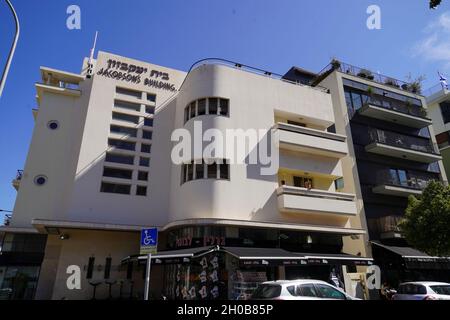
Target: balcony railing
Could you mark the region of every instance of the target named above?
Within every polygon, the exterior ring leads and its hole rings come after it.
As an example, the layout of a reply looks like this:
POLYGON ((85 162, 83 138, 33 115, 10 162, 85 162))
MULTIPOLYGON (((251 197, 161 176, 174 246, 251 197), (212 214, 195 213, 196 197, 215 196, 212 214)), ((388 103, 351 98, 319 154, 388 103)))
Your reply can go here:
POLYGON ((393 234, 400 234, 401 232, 399 225, 402 219, 402 217, 398 216, 386 216, 374 220, 372 225, 376 228, 376 231, 383 237, 387 237, 382 235, 393 234))
POLYGON ((434 175, 413 171, 405 172, 405 177, 401 179, 395 170, 381 170, 383 171, 378 171, 376 175, 377 177, 376 179, 377 185, 385 185, 410 189, 417 190, 424 190, 431 181, 438 180, 434 175))
POLYGON ((405 91, 416 94, 421 94, 420 84, 416 83, 410 83, 390 77, 377 73, 370 71, 370 70, 358 67, 335 60, 334 60, 321 71, 316 78, 312 81, 311 85, 317 85, 322 81, 330 74, 335 71, 338 71, 347 74, 365 79, 376 82, 380 84, 385 85, 405 91))
POLYGON ((404 149, 437 155, 440 155, 436 144, 432 143, 432 141, 428 139, 424 139, 408 136, 401 134, 393 132, 376 129, 371 129, 369 132, 370 143, 378 143, 404 149))
POLYGON ((363 106, 371 105, 385 109, 393 111, 412 116, 419 117, 424 119, 431 120, 427 116, 427 112, 424 108, 417 106, 413 105, 409 105, 405 103, 403 104, 400 102, 394 102, 387 100, 382 99, 375 97, 369 97, 365 105, 363 106))

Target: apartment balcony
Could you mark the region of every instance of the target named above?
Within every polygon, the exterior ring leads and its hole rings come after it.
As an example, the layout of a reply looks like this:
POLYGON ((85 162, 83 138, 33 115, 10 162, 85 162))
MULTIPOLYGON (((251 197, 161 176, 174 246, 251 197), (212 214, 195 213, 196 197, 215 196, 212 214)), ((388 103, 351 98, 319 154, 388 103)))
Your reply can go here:
POLYGON ((424 139, 422 138, 409 136, 393 132, 376 129, 372 129, 369 133, 369 143, 365 148, 367 152, 382 155, 403 159, 425 163, 433 163, 443 159, 440 155, 437 147, 433 144, 431 139, 424 139))
POLYGON ((354 194, 348 194, 314 189, 310 189, 288 186, 280 186, 277 191, 279 210, 282 212, 320 214, 325 214, 349 216, 355 216, 357 213, 357 209, 354 194))
POLYGON ((359 114, 364 116, 410 127, 419 128, 423 128, 432 125, 432 120, 427 118, 425 109, 414 105, 407 105, 400 102, 394 103, 373 98, 369 98, 371 99, 362 107, 358 111, 359 114))
POLYGON ((60 94, 73 97, 81 97, 81 91, 79 85, 85 79, 81 75, 58 70, 44 67, 41 67, 41 76, 42 82, 36 83, 37 95, 37 100, 39 105, 43 92, 48 92, 56 94, 60 94))
POLYGON ((371 225, 379 235, 381 240, 396 239, 400 239, 404 238, 399 227, 399 224, 402 218, 403 217, 397 216, 386 216, 377 219, 373 219, 371 225))
POLYGON ((348 153, 348 148, 345 136, 332 133, 294 125, 283 123, 278 123, 274 128, 278 130, 279 134, 279 138, 280 148, 287 150, 296 151, 315 155, 319 155, 339 159, 345 157, 348 153))
POLYGON ((12 181, 12 184, 14 188, 18 191, 20 186, 20 183, 23 177, 23 170, 18 170, 16 176, 12 181))

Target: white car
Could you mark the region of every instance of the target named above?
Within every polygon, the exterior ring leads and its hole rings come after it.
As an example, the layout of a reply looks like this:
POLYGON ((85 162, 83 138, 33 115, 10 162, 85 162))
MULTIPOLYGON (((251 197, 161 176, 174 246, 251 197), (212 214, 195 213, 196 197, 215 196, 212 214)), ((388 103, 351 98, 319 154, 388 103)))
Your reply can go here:
POLYGON ((394 295, 392 299, 395 300, 450 300, 450 284, 446 283, 438 282, 410 282, 406 283, 402 283, 397 291, 394 295))
POLYGON ((305 280, 291 280, 293 281, 284 280, 267 282, 261 283, 251 297, 252 300, 359 300, 348 295, 339 289, 323 281, 317 280, 303 279, 305 280))

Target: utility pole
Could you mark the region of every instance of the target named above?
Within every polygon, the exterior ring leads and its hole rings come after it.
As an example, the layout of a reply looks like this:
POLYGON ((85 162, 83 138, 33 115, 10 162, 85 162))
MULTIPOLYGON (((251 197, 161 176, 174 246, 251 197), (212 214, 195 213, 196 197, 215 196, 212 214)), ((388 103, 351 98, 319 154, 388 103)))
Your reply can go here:
POLYGON ((15 23, 16 29, 15 37, 10 50, 6 64, 1 77, 0 84, 0 98, 1 98, 6 81, 9 71, 11 64, 16 48, 20 34, 20 26, 17 14, 10 0, 5 0, 11 11, 13 15, 15 23))

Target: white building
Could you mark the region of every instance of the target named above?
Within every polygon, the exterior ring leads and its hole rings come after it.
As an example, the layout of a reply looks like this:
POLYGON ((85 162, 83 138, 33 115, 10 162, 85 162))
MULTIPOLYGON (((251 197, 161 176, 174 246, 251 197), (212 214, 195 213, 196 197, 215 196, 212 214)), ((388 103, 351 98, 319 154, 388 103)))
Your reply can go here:
MULTIPOLYGON (((6 286, 21 273, 27 275, 26 290, 12 293, 14 298, 59 299, 87 299, 93 296, 93 287, 98 285, 97 298, 107 297, 110 283, 113 296, 142 296, 142 268, 132 259, 121 260, 139 253, 140 229, 155 226, 159 228, 159 251, 176 250, 185 260, 172 261, 162 253, 152 272, 152 295, 157 296, 162 292, 171 297, 197 298, 230 297, 251 292, 254 283, 269 279, 295 278, 301 276, 327 278, 333 269, 339 274, 370 262, 366 251, 367 241, 361 200, 356 199, 353 171, 342 164, 349 156, 347 137, 328 130, 335 124, 332 100, 327 90, 290 82, 274 74, 221 60, 198 62, 188 73, 106 53, 100 52, 91 66, 86 58, 80 75, 41 67, 41 82, 36 84, 38 109, 33 111, 36 123, 24 171, 14 182, 18 194, 11 225, 2 228, 4 260, 0 260, 0 285, 6 286), (233 163, 232 150, 226 150, 210 159, 194 155, 183 164, 173 163, 171 154, 176 142, 170 140, 174 130, 184 128, 194 136, 195 127, 201 125, 203 130, 218 129, 222 132, 233 129, 249 133, 253 130, 270 130, 277 139, 275 156, 279 152, 279 165, 271 176, 261 174, 262 164, 233 163), (81 290, 69 290, 67 268, 72 265, 80 266, 82 275, 81 290), (220 245, 220 250, 204 256, 212 259, 203 268, 199 257, 206 249, 220 245), (202 271, 216 273, 218 279, 203 282, 202 271), (238 281, 249 290, 236 290, 238 281), (228 160, 217 164, 210 160, 228 160)), ((248 159, 265 145, 264 138, 249 139, 244 158, 248 159)))

